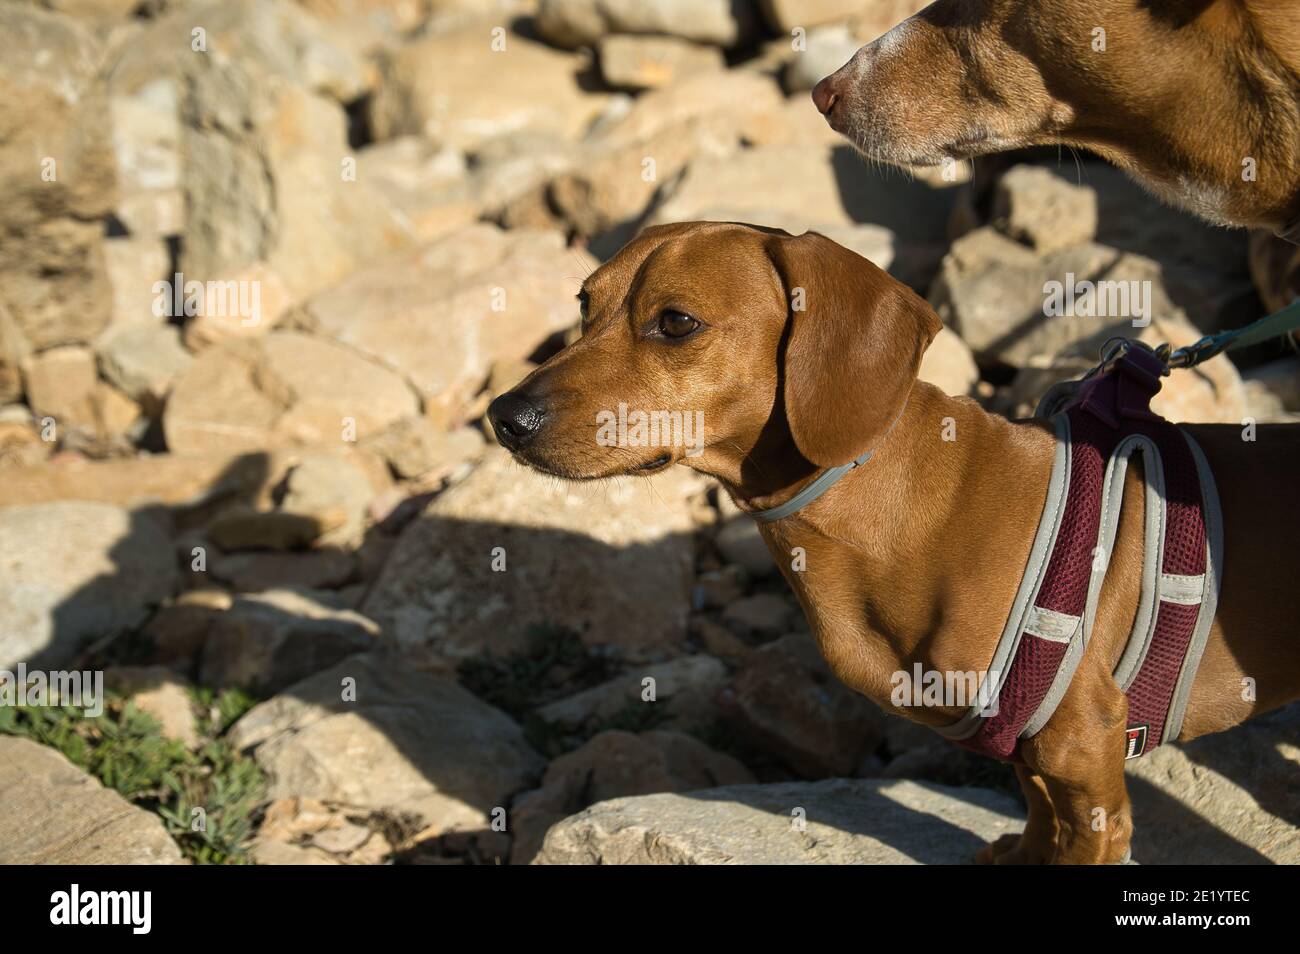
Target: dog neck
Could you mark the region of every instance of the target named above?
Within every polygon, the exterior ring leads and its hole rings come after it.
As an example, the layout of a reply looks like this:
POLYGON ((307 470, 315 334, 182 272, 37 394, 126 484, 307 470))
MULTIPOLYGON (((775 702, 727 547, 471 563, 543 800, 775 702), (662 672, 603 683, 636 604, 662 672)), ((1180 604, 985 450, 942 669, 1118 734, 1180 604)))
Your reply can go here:
MULTIPOLYGON (((821 497, 788 517, 760 527, 771 553, 803 605, 824 654, 833 661, 843 652, 852 678, 845 680, 884 706, 889 702, 892 674, 920 665, 933 671, 976 670, 987 665, 1014 598, 1046 496, 1055 437, 1039 422, 1015 424, 985 411, 970 399, 950 397, 926 383, 916 384, 896 428, 867 464, 848 473, 821 497), (866 655, 852 649, 868 637, 878 650, 866 655), (839 608, 824 619, 818 616, 822 604, 839 608), (801 553, 807 558, 802 568, 795 561, 801 553)), ((744 485, 732 491, 738 505, 750 512, 788 500, 816 474, 816 469, 773 494, 746 494, 744 485)), ((960 716, 958 709, 931 708, 903 713, 924 724, 942 724, 960 716)))

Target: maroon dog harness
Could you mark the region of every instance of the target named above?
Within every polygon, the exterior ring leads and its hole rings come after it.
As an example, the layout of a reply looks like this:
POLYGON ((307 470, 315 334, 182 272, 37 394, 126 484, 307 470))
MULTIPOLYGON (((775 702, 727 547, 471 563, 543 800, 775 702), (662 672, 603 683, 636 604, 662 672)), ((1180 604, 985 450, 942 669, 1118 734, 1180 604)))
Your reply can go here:
POLYGON ((1137 757, 1178 736, 1192 685, 1215 612, 1222 552, 1222 528, 1216 488, 1204 455, 1190 436, 1149 409, 1150 400, 1160 389, 1164 363, 1144 346, 1133 344, 1103 372, 1081 383, 1062 409, 1052 415, 1058 439, 1049 492, 1024 578, 981 688, 981 700, 956 724, 939 729, 941 734, 967 748, 1004 760, 1018 761, 1020 740, 1033 737, 1054 714, 1088 645, 1100 591, 1113 548, 1128 463, 1134 453, 1143 453, 1145 468, 1144 556, 1140 599, 1135 624, 1113 676, 1128 698, 1127 758, 1137 757))

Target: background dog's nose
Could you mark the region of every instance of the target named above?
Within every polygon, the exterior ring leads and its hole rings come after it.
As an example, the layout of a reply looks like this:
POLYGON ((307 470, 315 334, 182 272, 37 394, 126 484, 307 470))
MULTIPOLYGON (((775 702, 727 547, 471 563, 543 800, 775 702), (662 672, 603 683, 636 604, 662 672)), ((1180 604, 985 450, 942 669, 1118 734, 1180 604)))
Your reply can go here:
POLYGON ((833 76, 828 76, 819 81, 813 89, 811 95, 816 106, 821 114, 828 115, 838 98, 838 94, 834 89, 832 83, 833 76))
POLYGON ((542 409, 522 395, 512 392, 508 392, 499 396, 490 403, 487 414, 499 442, 508 449, 514 450, 526 443, 534 436, 540 426, 543 416, 542 409))

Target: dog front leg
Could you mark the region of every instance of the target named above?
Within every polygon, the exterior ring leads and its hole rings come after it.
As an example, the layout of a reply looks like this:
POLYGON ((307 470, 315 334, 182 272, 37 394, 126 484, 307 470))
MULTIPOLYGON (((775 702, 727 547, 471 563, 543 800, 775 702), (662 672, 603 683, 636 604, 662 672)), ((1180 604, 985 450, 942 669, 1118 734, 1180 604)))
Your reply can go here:
POLYGON ((1050 861, 1057 864, 1094 864, 1117 863, 1127 857, 1132 833, 1131 807, 1124 778, 1124 749, 1127 700, 1106 673, 1085 673, 1082 666, 1068 694, 1048 724, 1033 738, 1023 742, 1021 752, 1028 766, 1041 774, 1058 823, 1055 852, 1050 861))
POLYGON ((1024 765, 1015 765, 1015 771, 1025 797, 1028 812, 1026 825, 1022 833, 1005 835, 980 850, 975 857, 976 864, 1046 864, 1054 858, 1058 833, 1058 824, 1055 811, 1044 778, 1024 765))

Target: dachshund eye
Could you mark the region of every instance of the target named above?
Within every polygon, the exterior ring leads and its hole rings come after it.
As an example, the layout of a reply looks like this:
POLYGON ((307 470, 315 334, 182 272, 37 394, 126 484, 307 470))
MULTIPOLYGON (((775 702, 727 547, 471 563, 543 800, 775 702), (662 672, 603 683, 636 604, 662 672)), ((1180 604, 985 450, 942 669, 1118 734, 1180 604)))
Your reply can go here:
POLYGON ((588 312, 589 296, 585 290, 581 290, 576 296, 578 300, 580 308, 580 319, 581 327, 585 329, 588 319, 588 312))
POLYGON ((689 335, 700 327, 700 322, 691 316, 679 311, 669 309, 663 312, 659 320, 658 331, 666 337, 671 338, 683 338, 689 335))

